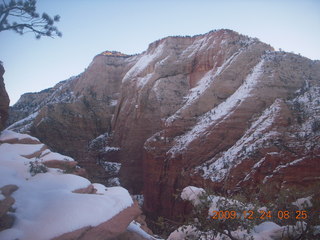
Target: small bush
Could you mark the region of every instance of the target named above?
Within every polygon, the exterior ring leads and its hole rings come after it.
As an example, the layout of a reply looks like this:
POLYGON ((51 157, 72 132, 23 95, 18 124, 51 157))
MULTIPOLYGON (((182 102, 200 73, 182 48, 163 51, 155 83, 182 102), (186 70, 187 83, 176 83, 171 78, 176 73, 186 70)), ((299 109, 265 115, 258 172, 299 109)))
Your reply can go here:
POLYGON ((31 161, 29 164, 29 171, 32 177, 33 176, 34 176, 39 173, 44 173, 48 172, 48 168, 39 161, 37 160, 35 161, 31 161))

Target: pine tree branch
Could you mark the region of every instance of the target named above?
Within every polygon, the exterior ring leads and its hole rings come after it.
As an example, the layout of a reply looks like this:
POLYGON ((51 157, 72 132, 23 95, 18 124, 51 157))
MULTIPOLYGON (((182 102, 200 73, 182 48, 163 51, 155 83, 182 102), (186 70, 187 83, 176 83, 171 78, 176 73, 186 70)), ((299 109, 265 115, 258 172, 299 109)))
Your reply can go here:
POLYGON ((0 13, 0 17, 2 17, 1 21, 0 22, 0 26, 2 26, 8 17, 10 12, 8 10, 7 12, 5 11, 0 13), (2 18, 3 13, 4 15, 2 18))
POLYGON ((31 33, 34 32, 37 38, 44 36, 54 37, 55 35, 60 37, 62 35, 54 25, 54 23, 59 21, 60 17, 58 15, 51 18, 48 14, 44 13, 40 16, 36 11, 36 1, 28 0, 24 2, 11 2, 8 4, 3 0, 2 0, 3 4, 0 4, 1 9, 0 14, 0 31, 12 30, 20 34, 26 33, 25 29, 29 29, 31 33), (19 20, 17 22, 13 22, 11 18, 19 20))
POLYGON ((36 34, 43 36, 48 36, 52 38, 54 37, 52 36, 47 34, 47 31, 41 31, 36 29, 33 25, 27 24, 19 24, 15 25, 12 25, 4 28, 0 28, 0 31, 11 30, 13 30, 17 32, 22 34, 25 27, 26 28, 30 30, 30 32, 34 32, 36 34), (20 29, 22 30, 19 30, 20 29))

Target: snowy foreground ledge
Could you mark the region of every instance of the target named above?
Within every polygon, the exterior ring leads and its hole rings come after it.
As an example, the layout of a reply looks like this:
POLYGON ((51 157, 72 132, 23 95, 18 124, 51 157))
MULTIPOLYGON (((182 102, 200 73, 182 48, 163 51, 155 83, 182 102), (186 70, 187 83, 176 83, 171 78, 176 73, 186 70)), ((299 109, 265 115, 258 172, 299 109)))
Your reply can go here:
MULTIPOLYGON (((127 190, 121 187, 116 187, 108 188, 100 184, 93 184, 94 188, 98 191, 94 194, 85 194, 73 193, 74 190, 89 187, 90 181, 82 177, 70 174, 65 174, 57 169, 49 168, 47 173, 38 173, 32 177, 29 170, 30 162, 39 161, 39 156, 44 155, 48 156, 50 151, 43 146, 37 139, 24 134, 20 134, 9 131, 3 131, 0 137, 0 188, 11 183, 19 187, 11 196, 16 200, 13 206, 15 210, 12 214, 15 219, 13 227, 0 232, 0 239, 26 239, 41 240, 50 239, 75 230, 88 226, 96 226, 110 219, 124 209, 131 206, 133 203, 132 199, 127 190), (26 144, 27 141, 32 144, 26 144)), ((56 153, 52 153, 51 156, 70 161, 74 160, 56 153)), ((0 200, 4 200, 4 196, 0 192, 0 200)))

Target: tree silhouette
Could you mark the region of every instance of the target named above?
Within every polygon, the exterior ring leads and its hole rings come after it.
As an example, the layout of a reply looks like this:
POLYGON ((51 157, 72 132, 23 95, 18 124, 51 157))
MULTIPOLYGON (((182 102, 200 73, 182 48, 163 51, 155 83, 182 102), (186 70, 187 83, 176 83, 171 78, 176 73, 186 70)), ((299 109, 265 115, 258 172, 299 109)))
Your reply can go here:
POLYGON ((40 38, 43 36, 51 37, 60 36, 61 38, 62 34, 57 28, 54 24, 60 20, 60 16, 58 14, 52 18, 46 13, 42 13, 42 15, 36 12, 36 0, 27 0, 23 1, 9 0, 11 1, 2 0, 2 2, 0 5, 0 32, 8 30, 12 30, 21 35, 28 32, 33 32, 38 40, 40 38))

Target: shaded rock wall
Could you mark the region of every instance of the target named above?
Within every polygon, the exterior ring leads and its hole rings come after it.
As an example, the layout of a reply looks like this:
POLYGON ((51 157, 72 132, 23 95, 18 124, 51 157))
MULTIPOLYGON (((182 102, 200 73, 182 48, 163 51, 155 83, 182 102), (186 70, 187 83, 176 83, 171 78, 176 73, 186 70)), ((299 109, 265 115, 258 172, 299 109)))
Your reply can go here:
POLYGON ((77 76, 61 82, 52 88, 44 90, 38 93, 28 93, 23 95, 17 103, 11 108, 11 123, 15 122, 9 129, 21 132, 26 132, 35 136, 48 145, 54 150, 73 157, 78 160, 81 165, 87 169, 91 180, 97 182, 105 183, 105 172, 103 168, 96 164, 96 160, 97 154, 88 152, 89 141, 106 132, 110 132, 113 114, 119 95, 121 80, 126 70, 130 67, 131 61, 128 56, 109 55, 101 54, 95 57, 90 65, 85 72, 77 76))
POLYGON ((3 74, 4 76, 5 71, 3 66, 1 62, 0 64, 0 131, 3 129, 6 124, 7 118, 8 120, 9 102, 10 102, 9 97, 6 91, 4 81, 3 74))

